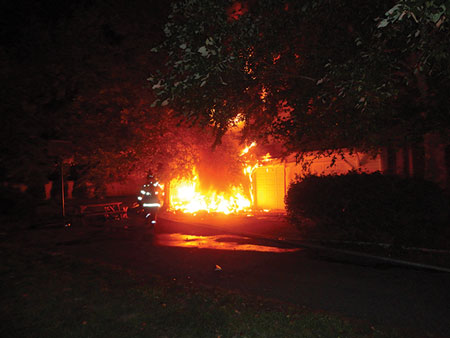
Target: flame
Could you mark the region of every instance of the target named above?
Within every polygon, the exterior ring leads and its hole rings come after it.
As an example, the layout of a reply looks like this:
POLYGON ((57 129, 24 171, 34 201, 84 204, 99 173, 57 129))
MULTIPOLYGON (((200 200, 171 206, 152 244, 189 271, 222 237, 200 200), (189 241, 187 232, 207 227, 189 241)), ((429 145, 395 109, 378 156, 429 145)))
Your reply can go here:
MULTIPOLYGON (((253 190, 254 192, 253 178, 253 174, 255 170, 256 169, 261 166, 262 166, 262 162, 267 162, 271 161, 271 157, 270 153, 268 153, 262 157, 262 160, 258 161, 252 165, 248 164, 244 167, 243 171, 246 176, 248 176, 250 187, 249 189, 252 205, 254 205, 254 197, 253 190)), ((241 156, 242 156, 248 153, 249 149, 255 146, 256 146, 256 142, 254 142, 249 146, 248 146, 241 152, 241 156)))
POLYGON ((228 193, 224 192, 219 192, 214 190, 206 191, 201 191, 198 175, 194 175, 193 179, 189 180, 173 180, 171 183, 171 189, 170 204, 172 209, 182 211, 186 213, 193 213, 201 211, 212 212, 218 212, 226 214, 234 213, 247 210, 251 208, 251 202, 245 195, 241 186, 233 186, 228 193))
POLYGON ((255 169, 259 167, 265 162, 272 161, 269 152, 259 160, 254 160, 255 163, 251 164, 249 159, 245 159, 251 148, 256 147, 256 142, 253 142, 241 151, 240 156, 243 157, 243 172, 250 182, 249 190, 245 193, 242 185, 231 187, 228 192, 221 192, 211 189, 207 191, 201 189, 199 177, 196 173, 195 167, 192 173, 192 179, 180 179, 172 180, 170 186, 170 209, 177 210, 186 213, 195 213, 200 211, 211 212, 215 212, 227 214, 250 211, 254 203, 253 190, 254 192, 253 181, 253 174, 255 169))
POLYGON ((249 151, 252 147, 256 146, 256 142, 252 142, 250 145, 245 147, 241 152, 240 156, 242 156, 248 153, 249 151))

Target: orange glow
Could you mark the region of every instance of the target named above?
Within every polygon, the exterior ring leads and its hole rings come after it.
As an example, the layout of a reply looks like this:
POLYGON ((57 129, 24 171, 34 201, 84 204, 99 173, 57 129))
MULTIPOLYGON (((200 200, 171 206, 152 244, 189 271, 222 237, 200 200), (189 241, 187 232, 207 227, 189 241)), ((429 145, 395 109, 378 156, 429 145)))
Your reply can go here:
POLYGON ((212 189, 207 190, 201 189, 200 179, 194 167, 191 179, 176 179, 171 181, 170 188, 170 209, 194 214, 201 211, 227 214, 245 212, 251 212, 254 201, 253 190, 254 192, 253 181, 253 171, 264 163, 272 160, 270 154, 268 153, 260 159, 251 161, 248 156, 249 151, 256 146, 256 142, 253 142, 241 151, 240 157, 242 157, 243 173, 248 179, 249 187, 249 191, 244 191, 243 185, 233 186, 225 192, 212 189))
POLYGON ((237 1, 232 4, 227 10, 227 15, 229 20, 239 20, 239 18, 243 15, 248 12, 248 7, 246 2, 242 2, 237 1))
POLYGON ((195 213, 199 211, 214 212, 218 212, 226 214, 234 213, 247 210, 251 208, 251 202, 245 195, 241 186, 234 186, 229 193, 214 191, 216 190, 204 191, 200 190, 200 181, 194 170, 194 175, 193 179, 173 180, 171 183, 171 187, 170 204, 172 209, 182 211, 186 213, 195 213))
POLYGON ((265 100, 269 93, 266 87, 263 86, 260 93, 260 98, 263 102, 267 101, 265 100))
POLYGON ((251 67, 249 60, 252 59, 252 58, 254 54, 254 48, 252 47, 250 47, 248 51, 248 53, 247 60, 245 62, 244 71, 248 74, 250 75, 251 74, 254 72, 252 68, 251 67))
POLYGON ((245 147, 242 151, 240 155, 241 156, 248 153, 250 149, 254 147, 255 145, 256 147, 256 142, 252 142, 250 145, 245 147))
POLYGON ((250 239, 242 236, 229 235, 203 236, 190 235, 177 233, 172 234, 158 234, 156 239, 157 243, 162 246, 183 247, 206 249, 228 250, 249 251, 268 252, 279 253, 300 251, 300 248, 283 248, 244 243, 250 239))
POLYGON ((294 110, 295 109, 291 106, 289 104, 285 99, 284 101, 280 101, 277 108, 278 112, 278 118, 281 120, 285 120, 290 118, 291 114, 294 110))
MULTIPOLYGON (((254 170, 262 165, 262 163, 260 162, 267 162, 271 160, 271 156, 268 152, 262 159, 261 161, 257 161, 253 164, 251 164, 247 161, 245 164, 243 171, 246 176, 248 177, 250 185, 249 192, 251 199, 251 204, 254 205, 254 191, 253 176, 254 170)), ((249 151, 252 148, 256 146, 256 142, 252 142, 250 146, 245 147, 243 151, 241 152, 240 156, 246 155, 249 151)))
POLYGON ((235 130, 240 130, 244 127, 245 123, 245 119, 242 114, 237 114, 235 118, 230 121, 230 128, 231 128, 235 130))
POLYGON ((279 54, 273 57, 273 61, 274 65, 281 57, 281 54, 279 54))
POLYGON ((248 74, 252 74, 253 73, 253 69, 249 66, 249 62, 247 60, 246 63, 244 67, 244 71, 248 74))

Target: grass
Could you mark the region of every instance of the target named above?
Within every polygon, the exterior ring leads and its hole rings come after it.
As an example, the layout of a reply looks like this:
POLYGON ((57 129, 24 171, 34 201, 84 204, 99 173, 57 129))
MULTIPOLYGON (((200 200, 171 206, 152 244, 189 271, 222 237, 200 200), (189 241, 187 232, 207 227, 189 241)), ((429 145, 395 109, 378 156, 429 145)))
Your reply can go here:
POLYGON ((334 316, 310 312, 299 308, 254 297, 179 282, 150 276, 144 279, 124 270, 30 249, 6 248, 4 244, 0 249, 2 259, 0 285, 3 295, 0 305, 1 313, 0 337, 43 337, 47 338, 94 337, 285 337, 400 337, 392 332, 381 332, 367 325, 356 324, 334 316))

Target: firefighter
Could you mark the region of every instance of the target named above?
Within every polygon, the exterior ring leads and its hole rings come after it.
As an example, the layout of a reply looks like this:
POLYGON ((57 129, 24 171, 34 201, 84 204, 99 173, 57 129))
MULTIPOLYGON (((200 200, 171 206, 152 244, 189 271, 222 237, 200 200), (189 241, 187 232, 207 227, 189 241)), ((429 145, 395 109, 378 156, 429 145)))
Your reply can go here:
POLYGON ((137 198, 138 199, 138 203, 145 216, 146 223, 153 227, 155 226, 157 219, 157 214, 161 206, 162 191, 162 187, 153 175, 149 174, 147 178, 147 183, 143 185, 141 189, 137 198))

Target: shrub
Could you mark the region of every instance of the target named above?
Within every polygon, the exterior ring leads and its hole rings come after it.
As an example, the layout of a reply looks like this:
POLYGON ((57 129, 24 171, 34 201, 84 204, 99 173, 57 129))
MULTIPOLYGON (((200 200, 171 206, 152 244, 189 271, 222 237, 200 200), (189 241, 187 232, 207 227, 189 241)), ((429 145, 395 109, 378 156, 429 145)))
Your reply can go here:
POLYGON ((4 185, 0 187, 0 213, 4 215, 18 214, 18 213, 22 214, 28 210, 32 200, 29 194, 20 191, 17 189, 4 185))
POLYGON ((302 179, 298 179, 290 185, 286 200, 286 206, 289 218, 301 231, 306 238, 375 241, 392 244, 414 246, 441 246, 449 242, 444 240, 448 233, 449 209, 449 202, 442 190, 432 182, 413 178, 403 178, 396 176, 389 176, 378 173, 367 174, 363 173, 351 172, 344 175, 316 176, 308 176, 302 179))

